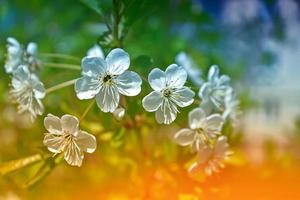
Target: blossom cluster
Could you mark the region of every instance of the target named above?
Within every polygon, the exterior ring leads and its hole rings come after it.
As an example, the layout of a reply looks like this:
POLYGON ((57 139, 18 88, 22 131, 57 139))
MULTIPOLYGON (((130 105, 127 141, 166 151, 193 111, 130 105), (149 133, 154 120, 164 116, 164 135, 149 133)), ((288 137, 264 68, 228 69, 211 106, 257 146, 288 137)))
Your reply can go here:
MULTIPOLYGON (((198 161, 191 166, 191 171, 199 166, 206 165, 205 171, 208 175, 224 166, 223 162, 230 154, 228 149, 227 138, 221 133, 224 121, 229 119, 236 122, 239 103, 230 84, 230 78, 226 75, 221 75, 218 66, 214 65, 209 70, 207 81, 203 79, 201 70, 187 54, 181 53, 176 56, 176 64, 171 64, 164 71, 159 68, 152 69, 148 76, 148 82, 153 91, 142 98, 142 107, 149 112, 155 112, 156 123, 169 125, 175 121, 182 108, 190 106, 194 103, 195 93, 191 88, 185 85, 188 78, 199 88, 198 95, 201 101, 200 105, 189 112, 188 119, 189 127, 179 130, 174 136, 174 141, 182 146, 189 146, 192 152, 198 154, 198 161)), ((77 78, 74 87, 76 95, 80 100, 95 99, 97 105, 102 112, 113 114, 117 120, 122 120, 125 114, 125 110, 120 104, 121 96, 138 96, 142 90, 142 79, 136 72, 128 70, 130 66, 130 57, 128 53, 120 48, 113 49, 105 56, 100 46, 96 45, 87 51, 87 55, 81 60, 81 77, 77 78)), ((29 112, 33 120, 44 112, 44 107, 41 101, 47 94, 43 84, 34 71, 42 64, 37 58, 37 47, 35 43, 30 43, 25 50, 14 38, 8 38, 7 53, 7 59, 5 65, 6 72, 12 74, 12 88, 10 94, 17 103, 20 112, 29 112)), ((55 154, 63 153, 68 164, 81 167, 85 152, 92 153, 96 150, 96 137, 79 128, 79 121, 77 117, 66 114, 60 118, 49 113, 44 120, 44 125, 47 130, 43 142, 50 152, 55 154)))
POLYGON ((7 73, 12 74, 12 78, 11 82, 12 88, 10 92, 10 95, 13 101, 18 104, 18 111, 21 113, 27 113, 30 115, 32 122, 38 115, 42 115, 44 111, 44 107, 41 101, 45 96, 46 92, 43 84, 38 77, 34 72, 41 66, 40 62, 37 58, 37 44, 32 42, 29 43, 26 48, 23 48, 21 44, 14 38, 7 38, 7 57, 4 68, 7 73))

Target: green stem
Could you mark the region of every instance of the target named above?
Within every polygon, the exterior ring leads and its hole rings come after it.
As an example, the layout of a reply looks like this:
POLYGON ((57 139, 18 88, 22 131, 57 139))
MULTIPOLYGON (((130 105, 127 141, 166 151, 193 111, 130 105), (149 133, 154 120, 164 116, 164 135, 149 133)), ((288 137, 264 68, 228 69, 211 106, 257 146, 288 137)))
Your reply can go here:
POLYGON ((20 159, 7 162, 0 165, 0 175, 4 175, 22 168, 39 161, 43 159, 43 156, 40 154, 36 154, 25 158, 22 158, 20 159))
POLYGON ((74 80, 70 80, 59 84, 51 87, 47 89, 46 88, 46 92, 47 94, 60 89, 74 84, 75 83, 77 79, 72 79, 74 80))
POLYGON ((117 0, 113 0, 113 18, 114 16, 113 25, 113 36, 115 44, 115 47, 121 47, 121 42, 119 36, 119 29, 120 17, 120 13, 119 8, 120 10, 119 2, 121 1, 117 0))
POLYGON ((84 112, 80 117, 79 121, 82 121, 85 117, 94 104, 95 102, 95 100, 94 100, 91 102, 90 103, 87 108, 86 108, 84 112))
POLYGON ((64 54, 48 53, 43 53, 39 54, 39 55, 46 58, 58 58, 67 59, 75 61, 77 61, 77 62, 81 60, 80 58, 73 56, 64 54))
POLYGON ((81 67, 82 66, 78 65, 71 64, 59 63, 43 62, 43 65, 47 67, 59 68, 68 69, 77 70, 81 70, 81 67))

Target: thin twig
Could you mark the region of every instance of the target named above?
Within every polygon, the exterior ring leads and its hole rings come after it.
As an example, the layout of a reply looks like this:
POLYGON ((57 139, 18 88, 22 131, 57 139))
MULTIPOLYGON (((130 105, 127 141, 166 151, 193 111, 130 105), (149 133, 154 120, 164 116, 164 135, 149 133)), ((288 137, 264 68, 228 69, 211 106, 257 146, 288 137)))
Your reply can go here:
POLYGON ((94 100, 91 102, 90 103, 87 108, 86 108, 84 112, 80 117, 79 121, 83 120, 87 114, 94 104, 95 102, 95 100, 94 100))
POLYGON ((65 87, 72 85, 76 82, 77 79, 72 79, 74 80, 70 80, 59 84, 51 87, 47 89, 46 90, 47 95, 49 93, 65 87))
POLYGON ((60 63, 53 63, 43 62, 43 65, 47 67, 60 68, 68 69, 77 70, 81 70, 81 66, 79 65, 70 64, 60 63))
POLYGON ((81 60, 80 58, 73 56, 64 54, 48 53, 40 53, 39 55, 43 57, 52 58, 58 58, 67 59, 75 61, 77 61, 77 62, 81 60))

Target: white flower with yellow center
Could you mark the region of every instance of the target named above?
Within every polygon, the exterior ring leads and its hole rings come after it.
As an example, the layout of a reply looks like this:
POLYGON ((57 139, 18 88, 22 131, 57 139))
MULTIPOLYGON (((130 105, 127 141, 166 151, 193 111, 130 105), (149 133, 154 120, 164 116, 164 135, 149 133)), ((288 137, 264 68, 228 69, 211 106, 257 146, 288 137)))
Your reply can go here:
POLYGON ((42 115, 44 111, 44 107, 41 101, 45 96, 46 94, 45 89, 43 84, 35 74, 30 73, 28 67, 24 65, 20 65, 13 73, 12 84, 12 89, 10 90, 10 94, 13 100, 17 103, 18 103, 18 107, 19 113, 23 113, 26 112, 30 114, 32 122, 37 116, 38 115, 42 115))
POLYGON ((69 165, 81 167, 84 156, 84 152, 93 153, 96 149, 96 138, 92 135, 86 132, 79 129, 79 122, 77 118, 73 116, 68 114, 64 115, 60 118, 49 113, 44 120, 44 126, 49 131, 45 135, 43 142, 47 147, 49 151, 55 154, 64 153, 64 158, 69 165))
POLYGON ((222 126, 223 126, 223 119, 221 115, 219 114, 213 114, 209 116, 206 116, 205 111, 200 108, 196 108, 190 112, 189 115, 189 128, 186 128, 182 129, 175 134, 174 137, 175 142, 182 146, 187 146, 191 145, 192 149, 193 152, 198 151, 203 148, 212 144, 212 140, 217 137, 216 136, 220 134, 222 126))
POLYGON ((229 150, 229 146, 227 142, 227 138, 224 136, 220 136, 217 140, 213 147, 206 146, 206 147, 199 150, 198 153, 198 160, 190 166, 189 171, 190 172, 192 172, 199 169, 204 171, 207 175, 211 175, 215 172, 219 172, 221 168, 225 167, 224 161, 228 160, 229 156, 232 155, 232 151, 229 150))
POLYGON ((139 94, 141 90, 142 81, 140 77, 137 73, 130 71, 126 71, 129 67, 130 63, 130 59, 128 53, 121 49, 117 48, 112 50, 107 56, 105 60, 99 57, 87 57, 83 58, 82 63, 82 75, 84 76, 78 79, 75 84, 75 89, 78 99, 90 99, 95 97, 98 107, 104 112, 114 112, 118 106, 120 98, 120 94, 127 96, 135 96, 139 94))
POLYGON ((184 85, 186 81, 187 77, 187 73, 184 68, 175 64, 171 64, 173 65, 168 66, 165 72, 157 68, 153 69, 148 76, 148 80, 151 87, 154 91, 149 94, 143 98, 142 102, 144 107, 146 111, 151 112, 155 112, 156 121, 161 124, 169 124, 173 122, 176 118, 178 112, 177 106, 181 107, 185 107, 190 105, 193 103, 195 94, 192 90, 184 85))

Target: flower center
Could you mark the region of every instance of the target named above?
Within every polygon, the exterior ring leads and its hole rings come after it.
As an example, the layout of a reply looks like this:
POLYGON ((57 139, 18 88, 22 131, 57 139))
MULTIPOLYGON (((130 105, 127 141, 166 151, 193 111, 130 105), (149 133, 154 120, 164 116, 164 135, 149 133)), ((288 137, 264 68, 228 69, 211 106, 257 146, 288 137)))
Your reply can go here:
POLYGON ((168 88, 168 89, 163 90, 163 96, 167 98, 171 97, 172 93, 172 90, 168 88))
POLYGON ((210 137, 206 131, 202 128, 200 128, 196 130, 197 136, 198 134, 198 138, 201 142, 203 144, 209 145, 211 142, 210 137))
POLYGON ((112 83, 113 81, 113 76, 109 74, 107 74, 103 76, 99 79, 102 79, 103 83, 112 83))

